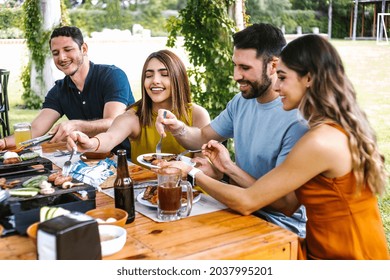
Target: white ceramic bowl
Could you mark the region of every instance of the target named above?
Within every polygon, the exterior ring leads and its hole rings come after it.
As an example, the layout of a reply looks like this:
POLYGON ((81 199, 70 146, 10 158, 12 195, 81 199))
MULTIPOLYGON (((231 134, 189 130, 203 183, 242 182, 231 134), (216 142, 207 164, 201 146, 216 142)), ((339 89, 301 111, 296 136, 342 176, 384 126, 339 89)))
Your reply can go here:
POLYGON ((125 229, 123 227, 112 225, 99 225, 99 233, 101 241, 101 246, 102 256, 108 256, 113 254, 121 250, 125 244, 126 242, 127 233, 125 229))

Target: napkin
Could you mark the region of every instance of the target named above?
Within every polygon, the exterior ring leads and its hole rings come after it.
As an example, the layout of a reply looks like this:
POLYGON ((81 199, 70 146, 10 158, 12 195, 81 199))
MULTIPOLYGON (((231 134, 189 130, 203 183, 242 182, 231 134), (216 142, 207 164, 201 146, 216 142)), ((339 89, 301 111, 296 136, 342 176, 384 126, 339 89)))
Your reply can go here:
POLYGON ((78 161, 72 164, 70 172, 70 176, 71 176, 77 180, 81 181, 94 187, 99 191, 101 191, 100 185, 109 177, 115 173, 111 170, 111 166, 116 167, 116 162, 108 158, 99 161, 96 165, 89 165, 81 160, 78 161))

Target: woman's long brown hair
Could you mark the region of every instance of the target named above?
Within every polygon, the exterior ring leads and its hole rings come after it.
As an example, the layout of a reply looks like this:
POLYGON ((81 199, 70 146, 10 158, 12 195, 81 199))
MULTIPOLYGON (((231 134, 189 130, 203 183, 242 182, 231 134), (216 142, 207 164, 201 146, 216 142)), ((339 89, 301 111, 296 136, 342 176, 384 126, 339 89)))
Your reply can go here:
POLYGON ((340 125, 346 132, 349 138, 349 145, 352 156, 353 166, 353 170, 357 183, 358 188, 357 191, 366 185, 375 193, 381 194, 385 191, 385 187, 388 176, 385 169, 383 156, 379 151, 374 130, 370 125, 366 115, 357 103, 355 90, 352 84, 346 75, 342 61, 336 49, 324 38, 318 35, 309 34, 298 38, 290 42, 282 51, 281 58, 285 65, 296 72, 302 77, 310 73, 312 80, 311 86, 307 89, 306 93, 299 106, 299 110, 307 121, 310 127, 314 127, 330 121, 340 125))

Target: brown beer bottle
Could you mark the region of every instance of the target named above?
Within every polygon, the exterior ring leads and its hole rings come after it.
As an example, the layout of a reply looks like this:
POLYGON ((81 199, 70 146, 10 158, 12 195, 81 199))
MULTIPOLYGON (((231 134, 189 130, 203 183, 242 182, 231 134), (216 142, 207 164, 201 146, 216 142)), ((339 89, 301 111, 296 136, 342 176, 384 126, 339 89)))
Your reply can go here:
POLYGON ((126 150, 122 149, 117 151, 118 160, 117 161, 117 176, 114 182, 114 187, 115 207, 122 209, 128 212, 128 218, 126 223, 130 223, 134 221, 135 217, 134 192, 133 180, 131 178, 129 174, 126 154, 126 150))

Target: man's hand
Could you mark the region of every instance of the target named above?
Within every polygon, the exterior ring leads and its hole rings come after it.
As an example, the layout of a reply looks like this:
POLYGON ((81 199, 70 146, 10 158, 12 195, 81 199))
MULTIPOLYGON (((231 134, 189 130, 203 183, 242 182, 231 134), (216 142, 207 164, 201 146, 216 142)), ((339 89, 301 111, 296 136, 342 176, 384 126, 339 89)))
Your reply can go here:
POLYGON ((73 132, 78 130, 78 120, 71 120, 67 121, 64 121, 56 125, 50 130, 49 134, 54 134, 54 136, 50 141, 50 143, 55 143, 63 141, 65 141, 69 135, 73 132))
POLYGON ((215 140, 210 140, 210 141, 202 146, 203 151, 203 155, 209 158, 214 167, 218 169, 220 173, 227 173, 228 169, 232 166, 236 164, 231 160, 229 152, 225 146, 219 142, 215 140))
POLYGON ((204 173, 210 177, 211 177, 217 180, 221 180, 223 177, 223 173, 221 172, 213 165, 211 163, 207 158, 201 157, 196 157, 192 159, 192 163, 193 161, 196 165, 194 166, 199 169, 204 173))

